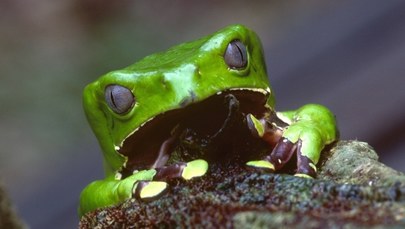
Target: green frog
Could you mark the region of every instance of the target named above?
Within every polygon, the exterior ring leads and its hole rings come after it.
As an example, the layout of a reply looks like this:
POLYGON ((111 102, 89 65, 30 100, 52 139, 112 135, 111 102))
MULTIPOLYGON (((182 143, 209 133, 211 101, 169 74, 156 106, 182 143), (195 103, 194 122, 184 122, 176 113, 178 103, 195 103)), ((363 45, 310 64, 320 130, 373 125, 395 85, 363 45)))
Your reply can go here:
POLYGON ((315 177, 317 170, 316 166, 323 148, 338 138, 335 116, 324 106, 313 104, 304 105, 296 110, 281 112, 275 110, 274 93, 269 82, 261 42, 254 32, 242 25, 232 25, 203 38, 175 46, 164 52, 153 54, 126 68, 107 73, 86 87, 84 91, 83 100, 86 116, 98 140, 104 155, 105 179, 92 182, 81 192, 79 212, 80 216, 97 208, 117 204, 129 198, 138 198, 145 201, 159 198, 168 187, 168 180, 178 178, 188 180, 196 178, 202 179, 209 170, 209 165, 221 161, 235 160, 248 167, 271 172, 280 170, 294 157, 296 161, 295 176, 310 178, 315 177))

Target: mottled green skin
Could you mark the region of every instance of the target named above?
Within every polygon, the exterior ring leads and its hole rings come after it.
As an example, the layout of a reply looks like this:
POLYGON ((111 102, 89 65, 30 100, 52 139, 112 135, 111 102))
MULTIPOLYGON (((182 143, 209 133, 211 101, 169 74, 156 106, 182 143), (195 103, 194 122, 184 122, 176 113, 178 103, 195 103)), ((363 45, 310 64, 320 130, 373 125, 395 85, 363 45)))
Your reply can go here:
MULTIPOLYGON (((274 98, 268 80, 260 40, 254 32, 241 25, 233 25, 225 28, 213 34, 192 42, 185 43, 174 47, 164 52, 151 55, 136 63, 126 68, 108 73, 86 87, 84 93, 84 108, 89 122, 100 143, 104 156, 104 161, 107 179, 92 183, 84 189, 81 195, 79 214, 83 214, 96 208, 115 204, 131 197, 132 191, 132 184, 138 180, 152 180, 155 173, 153 169, 147 171, 142 176, 135 174, 124 179, 116 178, 116 174, 125 163, 126 158, 118 153, 117 149, 121 146, 126 137, 135 131, 144 123, 156 116, 170 110, 177 109, 189 104, 201 101, 219 92, 229 89, 248 88, 268 92, 267 106, 272 109, 274 105, 274 98), (134 107, 128 112, 122 115, 114 113, 107 105, 104 95, 105 87, 112 84, 119 84, 131 90, 136 100, 134 107), (240 40, 245 44, 248 55, 248 66, 242 70, 230 69, 225 62, 223 57, 228 44, 234 40, 240 40)), ((309 119, 308 128, 301 129, 298 125, 295 131, 288 131, 288 137, 296 138, 298 132, 306 132, 297 136, 305 140, 307 135, 314 135, 310 140, 316 142, 315 152, 307 152, 318 159, 320 151, 325 144, 335 139, 335 130, 325 130, 316 122, 312 123, 309 119), (312 134, 314 125, 322 136, 312 134)), ((319 106, 319 110, 315 107, 316 120, 326 117, 326 122, 335 128, 335 121, 330 119, 331 113, 326 109, 319 106)), ((306 112, 299 112, 298 116, 306 112)))

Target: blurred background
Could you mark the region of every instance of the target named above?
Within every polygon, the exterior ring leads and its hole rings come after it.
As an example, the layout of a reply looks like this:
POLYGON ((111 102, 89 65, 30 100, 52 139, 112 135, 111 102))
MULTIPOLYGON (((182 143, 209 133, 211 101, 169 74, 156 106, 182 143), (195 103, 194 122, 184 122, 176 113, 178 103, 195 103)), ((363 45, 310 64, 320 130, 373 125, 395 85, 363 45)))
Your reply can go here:
POLYGON ((102 160, 98 144, 85 119, 81 103, 81 96, 84 86, 108 71, 122 68, 149 54, 167 49, 173 45, 199 38, 230 24, 241 23, 255 30, 262 39, 271 83, 276 95, 278 110, 294 109, 304 104, 312 102, 326 105, 337 115, 342 139, 356 139, 369 142, 378 152, 382 161, 395 169, 405 171, 405 2, 398 0, 325 1, 321 0, 303 1, 163 1, 49 0, 0 0, 0 179, 5 185, 20 215, 31 228, 76 228, 78 223, 76 212, 80 190, 91 181, 103 178, 102 160))

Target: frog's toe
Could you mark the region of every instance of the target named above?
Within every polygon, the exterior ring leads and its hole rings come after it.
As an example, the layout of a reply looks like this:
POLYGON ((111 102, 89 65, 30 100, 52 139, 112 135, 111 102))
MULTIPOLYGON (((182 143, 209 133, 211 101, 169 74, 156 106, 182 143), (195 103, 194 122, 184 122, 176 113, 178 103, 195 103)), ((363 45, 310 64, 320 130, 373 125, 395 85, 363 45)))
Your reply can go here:
POLYGON ((166 190, 168 186, 167 182, 161 181, 139 181, 135 183, 133 191, 134 196, 143 200, 152 200, 157 198, 161 196, 166 190))
POLYGON ((185 168, 183 170, 181 175, 184 179, 188 180, 193 178, 198 177, 205 175, 208 169, 208 164, 205 160, 199 159, 192 161, 187 163, 185 168))
POLYGON ((268 170, 273 172, 275 169, 274 165, 270 162, 266 160, 258 160, 254 161, 250 161, 246 163, 246 165, 252 167, 260 169, 268 170))
POLYGON ((248 114, 246 117, 247 125, 248 128, 253 135, 254 136, 262 138, 263 136, 265 131, 265 127, 263 123, 254 116, 252 114, 248 114))
POLYGON ((310 179, 312 179, 315 178, 307 174, 301 173, 297 173, 293 176, 300 177, 310 179))

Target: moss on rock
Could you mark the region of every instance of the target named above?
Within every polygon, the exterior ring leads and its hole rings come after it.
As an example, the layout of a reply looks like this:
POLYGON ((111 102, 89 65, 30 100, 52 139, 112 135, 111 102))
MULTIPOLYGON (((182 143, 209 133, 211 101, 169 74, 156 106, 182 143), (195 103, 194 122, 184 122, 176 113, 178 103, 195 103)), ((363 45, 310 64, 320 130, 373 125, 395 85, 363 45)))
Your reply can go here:
POLYGON ((405 176, 404 174, 389 167, 379 162, 377 153, 373 150, 371 146, 364 142, 354 141, 340 141, 329 151, 325 152, 325 153, 320 164, 319 178, 330 180, 340 183, 360 184, 371 185, 383 185, 388 186, 393 185, 398 182, 405 184, 405 176))

